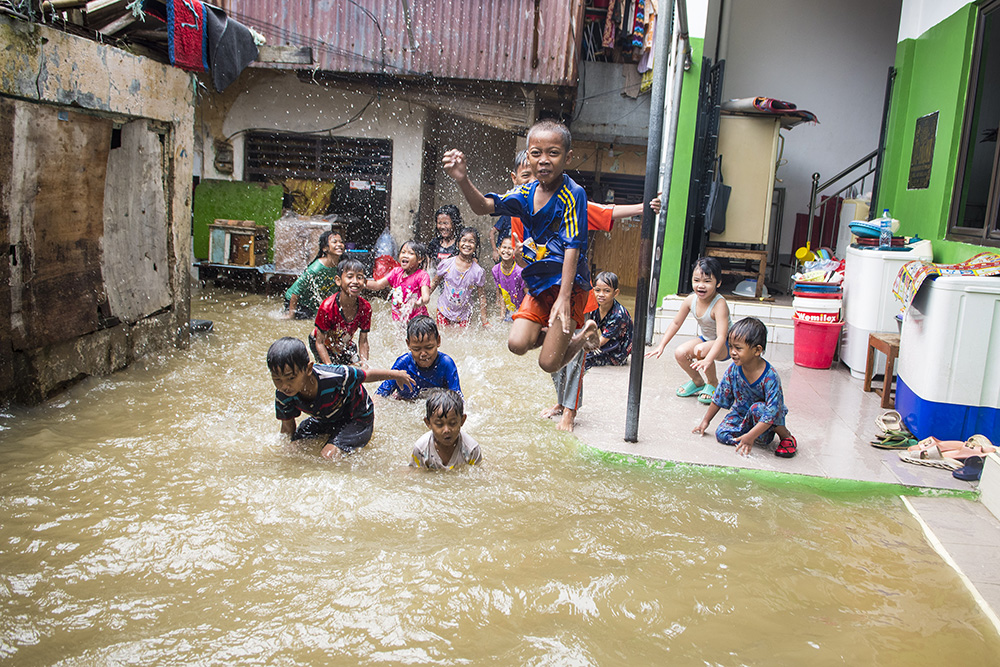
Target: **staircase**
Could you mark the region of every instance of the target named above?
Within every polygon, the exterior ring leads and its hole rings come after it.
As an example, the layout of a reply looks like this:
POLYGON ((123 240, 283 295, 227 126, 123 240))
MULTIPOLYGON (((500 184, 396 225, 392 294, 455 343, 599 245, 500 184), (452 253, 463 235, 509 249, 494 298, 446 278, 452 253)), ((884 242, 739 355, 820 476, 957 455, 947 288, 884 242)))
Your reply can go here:
MULTIPOLYGON (((792 344, 794 337, 793 308, 789 305, 777 305, 769 303, 763 303, 727 300, 734 323, 745 317, 755 317, 763 322, 768 330, 768 344, 792 344)), ((660 308, 656 310, 654 330, 657 335, 661 335, 676 315, 685 297, 676 295, 668 295, 663 298, 660 308)), ((693 317, 689 315, 683 323, 677 335, 682 336, 697 336, 697 326, 693 317)))

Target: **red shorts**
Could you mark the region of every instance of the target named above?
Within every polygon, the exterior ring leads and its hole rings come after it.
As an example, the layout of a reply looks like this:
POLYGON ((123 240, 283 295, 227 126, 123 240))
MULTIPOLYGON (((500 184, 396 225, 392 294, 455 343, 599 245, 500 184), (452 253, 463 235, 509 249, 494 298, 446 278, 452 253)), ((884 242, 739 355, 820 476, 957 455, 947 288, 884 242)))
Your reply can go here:
MULTIPOLYGON (((560 286, 556 285, 545 290, 537 296, 526 294, 517 312, 513 315, 513 319, 525 319, 538 323, 544 327, 549 326, 549 319, 552 307, 559 293, 560 286)), ((571 316, 579 329, 585 322, 585 308, 589 291, 585 291, 579 285, 574 284, 571 295, 571 316)))
POLYGON ((445 317, 439 310, 436 315, 436 324, 440 327, 452 326, 467 327, 470 321, 469 320, 459 321, 451 320, 445 317))

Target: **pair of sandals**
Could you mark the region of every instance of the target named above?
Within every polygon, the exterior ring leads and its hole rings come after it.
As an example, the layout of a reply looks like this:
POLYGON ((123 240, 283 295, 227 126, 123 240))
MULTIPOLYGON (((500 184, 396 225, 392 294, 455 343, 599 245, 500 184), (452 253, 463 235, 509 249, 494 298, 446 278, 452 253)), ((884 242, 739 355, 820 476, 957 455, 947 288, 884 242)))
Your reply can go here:
POLYGON ((700 403, 707 405, 711 404, 714 393, 716 387, 707 383, 700 386, 696 385, 693 381, 689 380, 675 391, 678 397, 689 397, 697 395, 700 403))
MULTIPOLYGON (((973 468, 978 468, 980 475, 982 468, 982 461, 986 455, 997 450, 985 435, 977 434, 968 438, 965 442, 955 441, 942 441, 932 436, 928 437, 900 452, 898 457, 904 462, 957 471, 962 468, 968 467, 971 462, 973 468), (970 460, 979 459, 978 463, 970 460)), ((969 470, 970 474, 975 470, 969 470)))

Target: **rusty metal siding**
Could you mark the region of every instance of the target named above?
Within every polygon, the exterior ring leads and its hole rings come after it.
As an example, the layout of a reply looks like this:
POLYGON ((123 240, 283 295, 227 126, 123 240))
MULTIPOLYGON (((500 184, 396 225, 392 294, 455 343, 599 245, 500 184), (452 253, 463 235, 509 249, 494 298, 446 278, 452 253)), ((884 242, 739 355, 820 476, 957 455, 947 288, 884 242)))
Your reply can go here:
POLYGON ((300 45, 313 47, 315 67, 322 70, 357 73, 385 73, 393 75, 428 75, 444 78, 519 82, 560 86, 576 84, 584 0, 392 0, 315 0, 308 2, 281 0, 227 0, 222 6, 237 19, 263 33, 271 45, 300 45), (539 9, 538 65, 533 67, 533 34, 536 1, 539 9), (411 22, 408 32, 403 5, 409 6, 411 22), (417 49, 411 49, 411 33, 417 49))

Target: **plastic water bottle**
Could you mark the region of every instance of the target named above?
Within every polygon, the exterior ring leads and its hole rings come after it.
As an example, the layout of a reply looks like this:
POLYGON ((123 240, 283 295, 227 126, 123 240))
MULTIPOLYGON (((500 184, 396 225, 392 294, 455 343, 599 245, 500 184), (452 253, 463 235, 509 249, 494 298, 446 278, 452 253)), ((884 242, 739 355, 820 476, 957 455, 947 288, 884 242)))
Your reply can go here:
POLYGON ((883 214, 880 220, 879 229, 879 250, 891 249, 892 245, 892 240, 893 236, 892 229, 892 220, 888 209, 884 209, 883 214))

